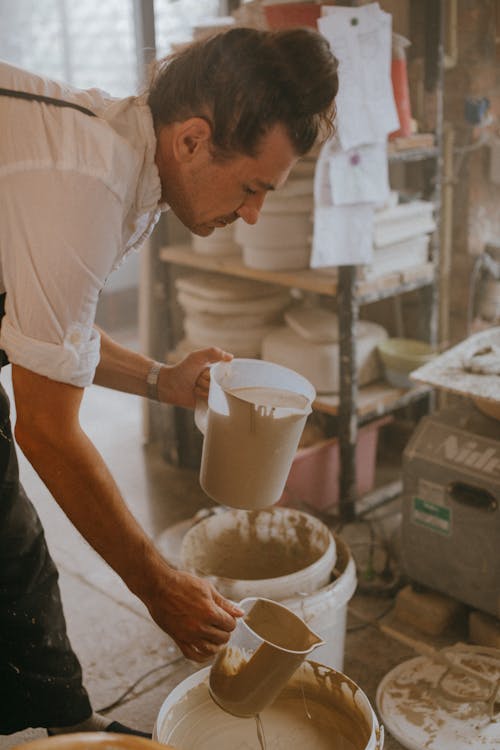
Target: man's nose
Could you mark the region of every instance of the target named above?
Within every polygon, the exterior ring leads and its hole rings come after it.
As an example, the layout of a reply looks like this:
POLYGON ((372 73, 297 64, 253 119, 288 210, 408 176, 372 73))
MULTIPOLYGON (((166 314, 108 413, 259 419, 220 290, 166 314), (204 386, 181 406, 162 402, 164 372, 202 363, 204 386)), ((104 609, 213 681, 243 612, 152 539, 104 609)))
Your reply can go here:
POLYGON ((259 194, 248 196, 236 212, 240 218, 242 218, 247 224, 254 225, 257 221, 265 198, 265 194, 259 194))

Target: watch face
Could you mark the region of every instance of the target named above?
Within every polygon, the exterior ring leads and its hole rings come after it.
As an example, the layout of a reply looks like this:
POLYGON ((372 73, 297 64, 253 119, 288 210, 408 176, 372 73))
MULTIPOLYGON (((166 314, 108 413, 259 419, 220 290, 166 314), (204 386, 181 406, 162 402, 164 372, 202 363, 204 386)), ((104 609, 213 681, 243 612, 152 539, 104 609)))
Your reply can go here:
POLYGON ((147 389, 147 394, 150 399, 158 400, 158 391, 157 389, 159 374, 164 364, 158 362, 154 362, 149 371, 146 379, 147 389))

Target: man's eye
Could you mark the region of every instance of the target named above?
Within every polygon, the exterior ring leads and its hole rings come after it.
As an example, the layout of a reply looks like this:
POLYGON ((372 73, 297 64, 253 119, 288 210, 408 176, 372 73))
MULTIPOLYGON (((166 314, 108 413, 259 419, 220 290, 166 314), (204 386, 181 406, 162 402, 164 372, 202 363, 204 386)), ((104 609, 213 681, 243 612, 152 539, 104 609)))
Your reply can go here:
POLYGON ((247 186, 244 188, 244 192, 249 195, 254 195, 258 192, 247 186))

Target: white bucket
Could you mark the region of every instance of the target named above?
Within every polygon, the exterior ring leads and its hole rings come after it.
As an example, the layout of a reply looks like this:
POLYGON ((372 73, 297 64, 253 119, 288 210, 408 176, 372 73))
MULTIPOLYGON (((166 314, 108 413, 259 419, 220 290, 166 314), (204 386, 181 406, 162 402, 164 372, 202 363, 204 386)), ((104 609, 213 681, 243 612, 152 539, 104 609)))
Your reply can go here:
POLYGON ((337 559, 334 571, 335 580, 309 595, 285 599, 281 603, 288 607, 297 614, 324 640, 325 644, 316 650, 314 656, 317 661, 340 672, 343 668, 345 639, 347 618, 347 606, 355 591, 357 584, 356 569, 354 560, 346 543, 334 534, 336 545, 337 559))
MULTIPOLYGON (((367 697, 357 685, 344 675, 316 662, 305 661, 297 670, 275 701, 260 714, 264 736, 268 750, 275 750, 285 747, 289 750, 331 750, 335 748, 348 748, 352 750, 382 750, 384 742, 383 731, 367 697)), ((255 718, 237 718, 219 708, 210 696, 208 686, 209 667, 190 675, 172 691, 161 707, 153 733, 153 740, 171 744, 179 750, 222 750, 226 748, 259 747, 255 718)))
MULTIPOLYGON (((208 576, 223 595, 236 600, 250 596, 258 596, 280 601, 301 617, 326 643, 314 653, 318 661, 337 670, 342 670, 343 666, 347 611, 347 606, 356 589, 357 582, 355 564, 348 547, 340 537, 333 535, 334 545, 325 549, 324 555, 311 565, 309 546, 295 547, 297 554, 294 572, 276 577, 276 568, 271 568, 268 576, 252 580, 234 577, 231 572, 231 556, 226 557, 224 568, 208 569, 197 554, 202 541, 204 560, 221 559, 222 539, 226 530, 234 527, 235 511, 229 510, 208 519, 210 533, 205 534, 203 521, 187 533, 181 546, 181 556, 184 566, 200 575, 208 576), (210 556, 210 548, 213 544, 214 556, 210 556)), ((286 546, 287 538, 293 542, 297 510, 273 507, 272 511, 260 511, 272 514, 273 524, 266 527, 274 529, 286 546)), ((254 531, 252 553, 249 559, 262 560, 267 536, 254 531)), ((299 513, 309 519, 310 528, 325 529, 328 536, 332 536, 326 526, 309 514, 299 513)), ((242 546, 249 547, 243 532, 242 537, 242 546)), ((252 538, 250 525, 247 538, 252 538)))
POLYGON ((277 601, 299 595, 312 593, 328 583, 336 560, 336 547, 334 539, 327 526, 310 514, 287 508, 273 508, 269 510, 255 511, 229 510, 205 518, 190 529, 183 538, 180 554, 183 568, 197 575, 208 577, 222 595, 233 600, 254 596, 266 597, 277 601))

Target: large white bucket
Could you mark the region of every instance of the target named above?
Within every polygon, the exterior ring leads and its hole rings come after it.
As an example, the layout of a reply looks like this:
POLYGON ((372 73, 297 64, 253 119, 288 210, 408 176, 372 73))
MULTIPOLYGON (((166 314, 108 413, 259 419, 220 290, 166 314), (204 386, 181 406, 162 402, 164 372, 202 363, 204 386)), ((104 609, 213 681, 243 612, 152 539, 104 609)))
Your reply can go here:
POLYGON ((357 584, 356 569, 354 560, 346 543, 339 537, 334 535, 336 543, 337 560, 333 573, 333 581, 311 594, 302 597, 296 596, 281 602, 297 614, 326 642, 316 650, 314 656, 317 661, 340 672, 343 668, 347 613, 348 604, 356 589, 357 584))
POLYGON ((183 568, 197 575, 208 577, 222 595, 236 601, 247 597, 258 596, 280 601, 298 594, 309 594, 327 584, 336 561, 336 550, 334 538, 326 525, 310 514, 287 508, 274 508, 260 511, 229 510, 210 516, 197 523, 185 534, 181 546, 181 559, 183 568))
POLYGON ((248 514, 243 511, 228 510, 204 520, 190 530, 184 538, 181 549, 183 567, 210 579, 222 594, 235 601, 252 595, 280 601, 304 620, 326 643, 314 653, 318 661, 337 670, 342 670, 343 666, 347 611, 347 605, 355 591, 357 583, 355 564, 348 547, 339 536, 333 535, 323 523, 309 514, 285 508, 248 514), (240 558, 246 556, 251 569, 252 561, 259 574, 243 576, 240 558), (272 546, 282 563, 278 564, 263 564, 272 560, 272 546), (235 543, 239 547, 241 554, 235 554, 235 543), (286 569, 279 567, 285 563, 292 566, 286 569), (225 548, 234 552, 224 553, 225 548))
MULTIPOLYGON (((315 662, 305 661, 297 670, 273 704, 262 711, 260 716, 267 749, 274 750, 285 747, 289 750, 348 750, 382 750, 384 742, 383 731, 367 697, 360 688, 345 675, 315 662)), ((172 691, 161 707, 153 733, 153 739, 162 743, 169 743, 179 750, 222 750, 228 748, 259 747, 255 718, 237 718, 219 708, 210 696, 208 686, 209 667, 190 675, 172 691)))

